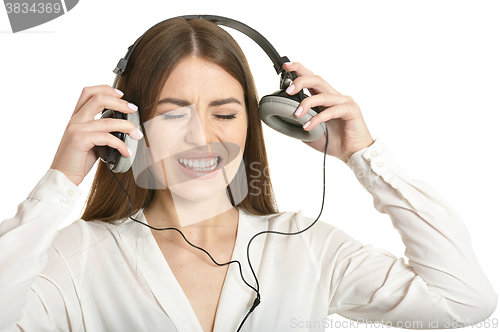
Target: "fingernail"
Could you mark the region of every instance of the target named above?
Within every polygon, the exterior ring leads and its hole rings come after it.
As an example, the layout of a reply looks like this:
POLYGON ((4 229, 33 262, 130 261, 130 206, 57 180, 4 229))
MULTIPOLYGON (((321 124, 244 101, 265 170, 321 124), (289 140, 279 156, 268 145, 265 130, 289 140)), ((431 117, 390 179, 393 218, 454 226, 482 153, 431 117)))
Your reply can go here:
POLYGON ((136 111, 138 110, 138 107, 135 105, 131 103, 128 103, 128 106, 131 110, 136 111))
POLYGON ((132 152, 128 146, 127 149, 129 153, 130 156, 132 156, 132 152))
POLYGON ((285 65, 289 66, 293 64, 293 62, 286 62, 285 65))
POLYGON ((286 93, 290 94, 291 93, 294 91, 295 87, 292 83, 286 90, 286 93))
POLYGON ((302 106, 299 106, 295 112, 294 114, 296 115, 294 116, 298 116, 297 117, 301 115, 303 109, 302 106))
POLYGON ((135 128, 137 129, 133 129, 135 130, 131 132, 129 136, 136 140, 138 140, 142 138, 143 137, 143 133, 138 129, 140 128, 135 128))
POLYGON ((310 125, 310 121, 309 121, 307 122, 303 125, 303 128, 305 129, 310 125))
POLYGON ((124 95, 124 93, 118 89, 114 89, 116 93, 122 96, 124 95))

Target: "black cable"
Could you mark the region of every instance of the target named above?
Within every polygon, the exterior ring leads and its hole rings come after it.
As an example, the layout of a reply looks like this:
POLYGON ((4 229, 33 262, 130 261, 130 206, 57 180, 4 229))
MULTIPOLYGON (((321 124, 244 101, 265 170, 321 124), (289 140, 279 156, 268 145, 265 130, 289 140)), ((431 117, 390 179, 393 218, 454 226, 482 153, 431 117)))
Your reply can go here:
POLYGON ((260 303, 260 289, 258 279, 255 273, 250 260, 249 250, 251 242, 259 235, 268 233, 268 234, 291 235, 296 235, 306 231, 312 227, 319 219, 323 211, 325 198, 325 184, 326 180, 325 171, 326 159, 327 151, 329 140, 328 130, 325 124, 326 134, 326 139, 324 155, 323 164, 323 191, 321 208, 319 213, 316 219, 307 227, 299 231, 287 233, 288 232, 268 231, 262 231, 254 235, 250 240, 247 246, 247 259, 252 273, 256 282, 256 288, 257 296, 251 308, 248 312, 244 318, 237 331, 239 332, 243 324, 249 315, 260 303))
POLYGON ((174 230, 180 233, 184 240, 193 247, 206 253, 215 264, 219 266, 224 266, 233 263, 237 263, 239 268, 241 278, 246 285, 256 292, 257 295, 251 307, 240 324, 236 332, 239 332, 247 318, 260 303, 261 302, 261 298, 259 290, 260 289, 258 279, 252 266, 250 259, 249 250, 251 242, 258 236, 264 233, 286 235, 297 235, 311 228, 319 219, 323 211, 325 196, 325 172, 326 158, 329 139, 328 130, 325 125, 326 133, 326 139, 323 163, 323 189, 322 202, 320 212, 316 219, 307 227, 299 231, 290 233, 274 231, 263 231, 256 234, 249 240, 247 247, 247 259, 252 273, 256 283, 256 288, 250 285, 243 276, 241 264, 238 260, 235 260, 220 264, 212 257, 208 251, 191 243, 179 229, 171 227, 165 228, 157 228, 135 219, 131 216, 132 204, 130 196, 112 171, 109 164, 107 162, 107 167, 109 171, 126 195, 129 201, 129 215, 130 219, 151 229, 159 231, 168 230, 174 230))
POLYGON ((257 290, 252 286, 244 279, 240 262, 236 260, 224 263, 219 263, 212 257, 208 251, 191 243, 179 229, 171 227, 167 228, 158 228, 154 227, 135 219, 131 215, 131 207, 132 209, 131 199, 128 193, 119 181, 111 170, 108 163, 108 169, 126 195, 129 201, 129 217, 136 222, 148 227, 151 229, 159 231, 168 230, 174 230, 180 233, 186 242, 193 247, 206 253, 209 257, 215 264, 219 266, 223 266, 228 265, 232 263, 237 263, 239 267, 241 277, 245 284, 252 289, 257 292, 257 290))

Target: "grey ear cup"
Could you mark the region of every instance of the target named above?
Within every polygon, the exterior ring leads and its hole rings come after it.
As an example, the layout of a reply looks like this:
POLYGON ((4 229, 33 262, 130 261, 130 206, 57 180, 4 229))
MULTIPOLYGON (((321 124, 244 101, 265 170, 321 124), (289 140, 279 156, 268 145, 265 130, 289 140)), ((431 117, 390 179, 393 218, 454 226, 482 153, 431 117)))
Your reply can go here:
POLYGON ((304 130, 302 126, 314 116, 318 113, 311 109, 302 117, 296 117, 294 114, 300 103, 294 99, 282 96, 282 93, 277 93, 265 96, 263 96, 259 104, 260 116, 263 122, 270 127, 286 135, 303 141, 310 142, 320 139, 325 131, 325 124, 322 123, 309 131, 304 130))
MULTIPOLYGON (((133 162, 137 152, 138 141, 133 139, 127 134, 125 136, 124 142, 127 146, 132 152, 132 155, 129 157, 127 157, 120 155, 118 162, 112 170, 116 173, 123 173, 129 170, 133 162)), ((127 115, 127 120, 131 121, 136 127, 136 128, 140 126, 140 117, 138 111, 127 115)))
MULTIPOLYGON (((138 141, 131 138, 126 134, 119 132, 110 132, 115 136, 124 142, 132 152, 131 157, 125 157, 117 150, 108 146, 96 146, 98 156, 106 163, 108 163, 114 173, 122 173, 128 171, 132 164, 136 154, 138 145, 138 141)), ((140 127, 140 119, 139 112, 127 114, 107 109, 101 113, 101 119, 106 118, 124 119, 132 122, 136 127, 140 127)))

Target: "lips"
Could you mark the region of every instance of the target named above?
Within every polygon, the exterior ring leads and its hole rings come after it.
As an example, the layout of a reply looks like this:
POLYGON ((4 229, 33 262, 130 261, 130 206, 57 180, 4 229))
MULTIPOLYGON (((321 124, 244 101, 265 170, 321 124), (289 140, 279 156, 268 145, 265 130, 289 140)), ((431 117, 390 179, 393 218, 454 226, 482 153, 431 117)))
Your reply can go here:
POLYGON ((205 151, 199 152, 191 150, 190 151, 186 151, 175 154, 175 158, 182 159, 197 159, 212 158, 219 157, 223 157, 222 153, 218 152, 213 150, 215 149, 211 149, 211 151, 205 151))
POLYGON ((222 166, 224 158, 221 153, 212 150, 202 152, 192 151, 188 151, 177 154, 174 157, 182 173, 188 178, 194 179, 201 178, 208 180, 215 177, 219 173, 218 171, 222 166))
POLYGON ((169 185, 179 184, 194 179, 207 180, 216 178, 220 175, 225 177, 226 167, 232 164, 233 160, 239 155, 240 149, 238 145, 231 142, 212 142, 208 145, 195 147, 189 150, 180 151, 172 155, 168 158, 170 167, 174 167, 169 175, 169 185), (219 174, 221 170, 223 173, 219 174))
POLYGON ((200 171, 209 172, 215 170, 220 163, 221 159, 220 157, 211 157, 207 158, 180 158, 177 160, 181 166, 188 169, 196 171, 200 171))

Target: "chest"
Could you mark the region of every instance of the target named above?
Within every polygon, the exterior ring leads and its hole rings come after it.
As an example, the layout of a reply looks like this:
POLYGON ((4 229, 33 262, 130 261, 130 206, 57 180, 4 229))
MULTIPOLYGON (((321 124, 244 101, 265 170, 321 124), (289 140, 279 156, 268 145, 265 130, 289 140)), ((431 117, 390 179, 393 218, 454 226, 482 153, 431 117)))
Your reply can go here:
MULTIPOLYGON (((204 331, 208 332, 213 330, 214 323, 220 296, 228 269, 228 265, 222 266, 216 265, 206 254, 195 248, 162 243, 160 241, 160 249, 172 272, 182 289, 198 319, 204 331)), ((232 250, 226 250, 216 251, 215 253, 208 250, 217 262, 224 263, 231 260, 232 250)))

